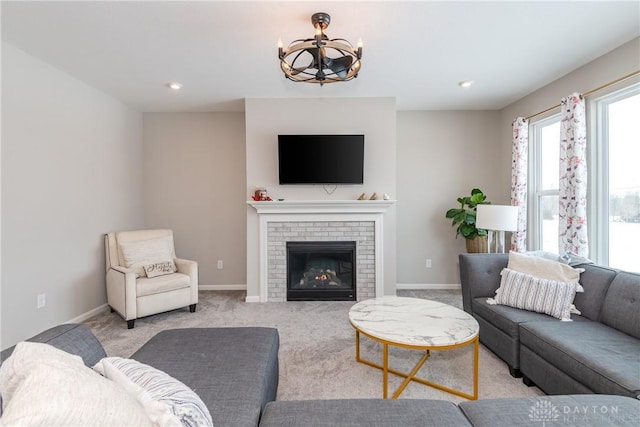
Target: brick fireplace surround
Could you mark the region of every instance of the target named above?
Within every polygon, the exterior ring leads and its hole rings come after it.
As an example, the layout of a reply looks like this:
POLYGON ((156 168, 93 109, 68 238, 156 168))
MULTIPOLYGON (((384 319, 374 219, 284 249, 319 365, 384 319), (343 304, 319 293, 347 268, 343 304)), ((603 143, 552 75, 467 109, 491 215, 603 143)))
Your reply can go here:
POLYGON ((356 241, 356 269, 357 273, 356 294, 357 301, 383 295, 383 226, 384 212, 396 201, 366 201, 293 201, 247 202, 257 210, 259 218, 260 278, 260 302, 279 302, 286 301, 286 241, 356 241))

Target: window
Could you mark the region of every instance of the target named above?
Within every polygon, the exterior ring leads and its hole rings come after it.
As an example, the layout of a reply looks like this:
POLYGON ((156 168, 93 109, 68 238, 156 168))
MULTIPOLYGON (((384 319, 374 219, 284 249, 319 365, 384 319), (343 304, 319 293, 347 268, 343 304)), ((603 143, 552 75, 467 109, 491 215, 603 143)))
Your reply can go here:
POLYGON ((530 151, 529 188, 529 228, 528 245, 530 249, 538 249, 558 253, 558 229, 559 225, 558 212, 559 190, 559 162, 560 130, 560 115, 555 115, 531 124, 530 133, 530 151))
POLYGON ((591 116, 594 122, 593 143, 590 152, 592 160, 590 166, 592 179, 591 190, 593 195, 590 213, 590 225, 593 229, 591 233, 592 258, 598 262, 617 268, 634 271, 640 271, 637 256, 637 243, 640 238, 640 166, 638 162, 640 158, 640 125, 638 121, 640 114, 640 83, 595 99, 589 104, 593 111, 591 116))
MULTIPOLYGON (((588 147, 589 165, 588 222, 590 245, 589 258, 598 263, 625 270, 640 271, 636 248, 640 238, 640 121, 640 82, 589 100, 587 106, 589 124, 588 147)), ((528 249, 558 253, 558 227, 560 116, 559 114, 530 123, 528 199, 529 208, 528 227, 528 249)))

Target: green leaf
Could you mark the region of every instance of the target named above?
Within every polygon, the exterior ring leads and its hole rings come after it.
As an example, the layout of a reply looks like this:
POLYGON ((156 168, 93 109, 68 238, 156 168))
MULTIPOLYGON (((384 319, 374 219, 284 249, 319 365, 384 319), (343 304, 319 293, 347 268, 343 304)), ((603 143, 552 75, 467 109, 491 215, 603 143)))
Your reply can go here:
POLYGON ((460 233, 466 238, 475 232, 475 226, 468 224, 462 224, 460 227, 460 233))
POLYGON ((457 214, 458 216, 459 212, 463 209, 457 209, 453 208, 455 209, 449 209, 446 213, 446 218, 454 218, 457 214))
POLYGON ((488 231, 476 228, 476 209, 478 204, 492 204, 486 200, 486 196, 479 188, 473 188, 470 196, 463 196, 456 199, 460 206, 459 208, 450 209, 445 213, 445 217, 452 220, 452 226, 456 228, 456 237, 461 234, 467 239, 472 239, 478 236, 486 236, 488 231))

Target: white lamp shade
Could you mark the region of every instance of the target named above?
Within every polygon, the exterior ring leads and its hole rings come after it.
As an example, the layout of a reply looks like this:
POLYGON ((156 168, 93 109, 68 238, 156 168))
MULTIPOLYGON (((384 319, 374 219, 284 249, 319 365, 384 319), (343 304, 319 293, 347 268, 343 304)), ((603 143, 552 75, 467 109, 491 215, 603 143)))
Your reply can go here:
POLYGON ((517 231, 518 217, 518 206, 496 205, 478 205, 477 208, 476 223, 476 227, 480 229, 507 231, 517 231))

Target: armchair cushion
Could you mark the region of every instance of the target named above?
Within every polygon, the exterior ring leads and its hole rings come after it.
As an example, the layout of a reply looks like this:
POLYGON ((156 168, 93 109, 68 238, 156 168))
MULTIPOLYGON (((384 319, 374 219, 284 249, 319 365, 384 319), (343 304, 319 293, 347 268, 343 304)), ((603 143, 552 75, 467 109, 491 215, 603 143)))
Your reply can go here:
POLYGON ((133 269, 138 277, 142 277, 146 276, 144 266, 146 265, 168 261, 173 261, 173 243, 171 237, 163 237, 154 239, 128 242, 121 242, 119 245, 124 261, 125 267, 133 269))
POLYGON ((175 273, 151 278, 142 277, 136 280, 137 294, 138 297, 156 294, 183 288, 190 286, 190 276, 180 273, 175 273))

